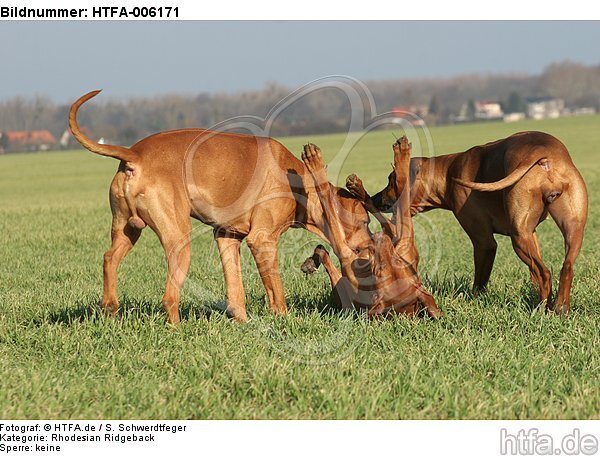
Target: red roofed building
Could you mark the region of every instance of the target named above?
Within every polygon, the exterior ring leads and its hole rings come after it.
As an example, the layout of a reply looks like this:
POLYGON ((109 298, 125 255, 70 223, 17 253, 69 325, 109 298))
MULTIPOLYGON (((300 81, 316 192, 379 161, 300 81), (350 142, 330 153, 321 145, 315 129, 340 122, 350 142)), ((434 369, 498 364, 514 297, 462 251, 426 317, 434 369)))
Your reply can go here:
POLYGON ((18 151, 27 151, 48 150, 56 144, 56 138, 47 130, 36 130, 34 131, 10 131, 0 132, 0 149, 3 152, 18 151))

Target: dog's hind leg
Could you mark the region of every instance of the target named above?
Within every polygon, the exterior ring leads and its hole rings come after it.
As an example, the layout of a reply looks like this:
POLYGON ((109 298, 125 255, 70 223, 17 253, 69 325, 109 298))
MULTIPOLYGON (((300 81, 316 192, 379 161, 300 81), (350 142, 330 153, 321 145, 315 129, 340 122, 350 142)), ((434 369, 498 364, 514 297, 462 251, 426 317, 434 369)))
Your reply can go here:
POLYGON ((544 202, 541 195, 533 194, 529 189, 531 184, 525 183, 526 177, 505 193, 506 212, 509 216, 510 235, 515 253, 529 268, 532 280, 538 289, 541 303, 547 303, 551 297, 552 289, 552 282, 550 272, 543 262, 535 230, 546 209, 544 202))
POLYGON ((188 219, 188 226, 184 228, 159 236, 166 255, 168 268, 166 289, 162 301, 162 305, 167 315, 167 321, 171 324, 178 324, 180 321, 179 309, 180 299, 180 292, 189 270, 191 256, 190 237, 191 225, 188 219))
POLYGON ((235 320, 241 322, 247 321, 247 317, 244 288, 242 277, 240 253, 240 247, 242 239, 230 236, 226 233, 215 230, 215 237, 219 251, 224 275, 227 293, 227 312, 235 320))
POLYGON ((110 314, 116 314, 119 306, 117 291, 117 270, 119 265, 135 244, 139 238, 141 230, 130 226, 127 222, 127 216, 120 206, 123 202, 111 197, 111 204, 113 211, 113 217, 111 233, 112 243, 111 247, 104 255, 104 285, 102 305, 103 310, 110 314))
POLYGON ((551 276, 550 272, 543 262, 536 233, 521 230, 511 234, 512 245, 516 254, 528 267, 530 271, 532 281, 537 286, 540 298, 540 302, 545 303, 551 298, 552 288, 551 276))
POLYGON ((587 193, 584 182, 580 178, 571 180, 571 185, 568 191, 555 201, 549 205, 549 212, 563 234, 565 246, 565 257, 561 271, 558 292, 554 303, 551 309, 558 313, 568 313, 570 309, 570 294, 573 278, 573 266, 582 246, 585 225, 587 217, 587 193))
POLYGON ((558 291, 555 302, 551 309, 558 313, 568 313, 570 310, 570 292, 574 275, 573 270, 573 266, 582 246, 584 229, 584 223, 574 219, 571 223, 567 223, 563 225, 559 225, 565 239, 565 247, 566 255, 561 269, 559 285, 558 291))
POLYGON ((179 309, 181 288, 187 276, 190 264, 191 254, 190 242, 191 224, 189 212, 180 210, 185 202, 165 198, 161 200, 153 194, 153 198, 147 198, 146 202, 148 206, 147 213, 148 224, 157 235, 164 249, 168 268, 165 292, 162 301, 162 305, 167 315, 167 322, 171 324, 178 324, 180 320, 179 309))
POLYGON ((511 235, 513 247, 516 253, 519 257, 529 268, 532 280, 538 289, 541 303, 548 302, 551 296, 552 290, 551 276, 550 272, 542 260, 536 233, 524 230, 520 230, 511 235))

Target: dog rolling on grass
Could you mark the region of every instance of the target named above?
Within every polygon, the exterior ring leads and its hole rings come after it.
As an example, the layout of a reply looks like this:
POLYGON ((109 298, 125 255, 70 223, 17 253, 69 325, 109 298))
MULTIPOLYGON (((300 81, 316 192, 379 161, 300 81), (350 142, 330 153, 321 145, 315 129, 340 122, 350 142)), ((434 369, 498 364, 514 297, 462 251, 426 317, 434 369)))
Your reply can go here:
MULTIPOLYGON (((566 148, 557 138, 543 132, 521 132, 504 139, 474 147, 464 152, 428 158, 412 158, 411 163, 411 214, 438 208, 451 210, 473 243, 475 272, 473 291, 477 293, 485 288, 489 280, 496 253, 495 233, 510 236, 515 253, 529 268, 532 280, 538 289, 541 302, 558 313, 567 313, 570 309, 570 293, 573 277, 573 266, 582 246, 588 207, 588 197, 586 187, 566 148), (553 218, 561 231, 565 241, 565 257, 560 274, 559 286, 555 301, 550 303, 552 295, 551 274, 543 262, 535 228, 549 215, 553 218)), ((392 171, 387 186, 373 197, 373 203, 380 210, 389 210, 396 199, 395 178, 392 171)))
POLYGON ((311 257, 306 260, 300 269, 307 273, 312 273, 323 263, 332 285, 334 299, 339 307, 366 309, 371 317, 387 316, 395 314, 414 315, 424 310, 431 317, 441 317, 442 313, 429 293, 424 289, 417 271, 418 259, 410 213, 409 184, 408 178, 411 146, 405 136, 393 145, 396 174, 393 184, 398 197, 394 204, 394 216, 391 222, 376 209, 358 177, 354 174, 347 178, 347 187, 365 206, 367 210, 373 213, 382 226, 383 231, 374 236, 365 256, 358 257, 344 242, 344 234, 332 190, 326 185, 327 177, 320 149, 312 144, 305 145, 302 159, 313 177, 331 232, 330 242, 341 263, 341 272, 337 270, 323 246, 318 246, 311 257))
MULTIPOLYGON (((119 167, 110 187, 110 204, 112 212, 112 245, 104 256, 104 287, 102 308, 112 315, 118 311, 117 282, 117 268, 139 238, 145 226, 149 226, 157 235, 165 251, 168 270, 167 283, 162 303, 171 324, 180 322, 179 308, 180 292, 190 266, 190 248, 191 216, 213 227, 223 267, 227 292, 227 311, 235 320, 245 321, 247 316, 241 272, 240 245, 245 238, 259 270, 271 311, 281 314, 287 311, 278 263, 278 239, 289 227, 304 227, 328 242, 331 236, 313 181, 302 162, 296 158, 280 143, 270 138, 197 129, 174 130, 149 136, 129 148, 95 143, 84 135, 77 124, 76 115, 81 105, 99 93, 95 91, 83 96, 72 105, 69 116, 69 124, 75 138, 89 151, 120 160, 119 167)), ((333 186, 323 182, 340 211, 338 215, 346 247, 354 253, 366 250, 371 239, 367 226, 369 218, 363 204, 345 190, 333 186)))

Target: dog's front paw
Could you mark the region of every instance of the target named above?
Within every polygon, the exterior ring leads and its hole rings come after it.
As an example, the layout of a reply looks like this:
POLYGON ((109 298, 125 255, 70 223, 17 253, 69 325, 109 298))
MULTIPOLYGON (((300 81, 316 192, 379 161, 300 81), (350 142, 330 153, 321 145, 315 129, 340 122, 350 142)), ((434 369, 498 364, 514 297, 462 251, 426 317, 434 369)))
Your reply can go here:
POLYGON ((395 154, 406 155, 410 155, 411 153, 412 147, 412 143, 409 142, 407 137, 408 136, 404 135, 393 144, 393 150, 395 154))
POLYGON ((355 196, 361 200, 366 199, 366 192, 364 188, 363 184, 360 178, 356 174, 352 174, 347 177, 346 182, 346 188, 355 196))
POLYGON ((327 250, 323 246, 319 244, 315 249, 313 255, 307 258, 301 266, 301 270, 306 274, 312 274, 318 269, 322 262, 324 258, 328 256, 327 250))
POLYGON ((412 148, 412 144, 408 140, 407 136, 403 136, 393 144, 394 160, 394 168, 398 173, 398 169, 404 169, 410 159, 411 152, 412 148))
POLYGON ((308 275, 313 273, 317 271, 317 267, 314 260, 312 256, 306 259, 303 263, 300 268, 302 272, 308 275))
POLYGON ((311 174, 318 189, 325 189, 327 186, 327 176, 326 169, 321 150, 315 145, 310 143, 305 145, 302 155, 302 159, 306 167, 311 174))
POLYGON ((322 155, 321 150, 314 144, 309 143, 304 146, 302 155, 302 159, 305 165, 311 173, 315 174, 314 173, 325 169, 325 164, 322 155))

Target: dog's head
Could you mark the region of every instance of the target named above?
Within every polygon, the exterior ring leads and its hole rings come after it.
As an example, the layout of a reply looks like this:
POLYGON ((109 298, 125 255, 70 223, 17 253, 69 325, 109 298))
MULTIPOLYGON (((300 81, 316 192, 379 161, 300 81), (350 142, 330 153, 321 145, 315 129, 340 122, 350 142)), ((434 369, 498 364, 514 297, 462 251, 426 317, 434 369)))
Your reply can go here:
MULTIPOLYGON (((394 170, 388 175, 388 184, 380 191, 372 197, 373 203, 378 210, 385 212, 391 211, 400 194, 396 184, 396 175, 394 170)), ((419 199, 423 190, 420 180, 420 174, 422 163, 422 158, 411 158, 410 165, 410 175, 411 201, 415 201, 419 199)))
POLYGON ((418 287, 420 280, 411 261, 415 259, 409 254, 400 252, 403 246, 395 245, 390 237, 380 232, 375 235, 372 250, 372 258, 371 267, 374 278, 376 291, 373 297, 372 309, 377 313, 385 313, 390 312, 406 314, 414 314, 420 310, 414 291, 418 287))

